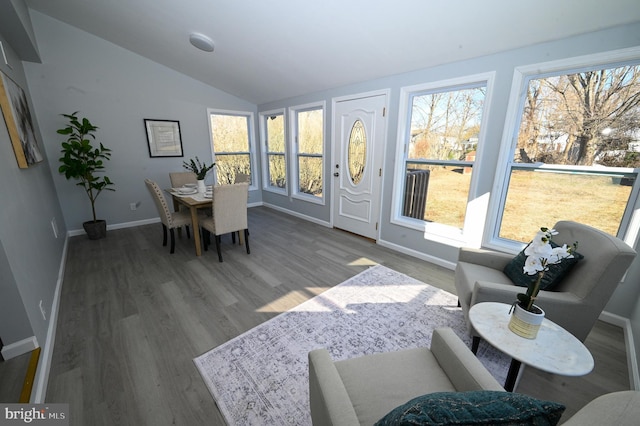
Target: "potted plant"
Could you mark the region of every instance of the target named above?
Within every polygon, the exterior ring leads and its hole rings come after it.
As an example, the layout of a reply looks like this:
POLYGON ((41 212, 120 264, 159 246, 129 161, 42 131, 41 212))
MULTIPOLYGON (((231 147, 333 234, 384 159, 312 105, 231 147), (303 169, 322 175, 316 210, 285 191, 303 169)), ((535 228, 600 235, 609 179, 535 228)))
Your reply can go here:
POLYGON ((523 273, 537 277, 528 285, 526 293, 517 293, 517 299, 512 308, 513 315, 509 323, 509 328, 515 333, 523 337, 534 339, 544 318, 544 311, 534 303, 539 292, 541 282, 550 265, 558 264, 564 259, 573 258, 573 253, 577 247, 577 242, 570 246, 565 245, 561 246, 552 245, 552 237, 558 233, 553 229, 542 227, 528 246, 524 249, 524 254, 527 256, 523 267, 523 273))
POLYGON ((214 161, 209 167, 203 161, 202 164, 196 155, 195 160, 191 158, 188 162, 183 160, 183 167, 186 169, 191 171, 196 174, 197 177, 198 191, 203 194, 206 190, 204 180, 209 171, 216 165, 214 161))
POLYGON ((95 139, 94 133, 98 128, 91 123, 87 118, 77 118, 78 111, 71 114, 61 114, 70 121, 67 126, 56 131, 59 134, 67 136, 67 140, 62 143, 62 151, 63 155, 59 160, 61 164, 58 170, 68 179, 76 179, 80 181, 76 184, 83 188, 91 203, 93 220, 82 223, 89 239, 99 239, 106 236, 106 221, 96 219, 95 201, 103 190, 115 191, 110 186, 115 184, 106 176, 98 174, 104 170, 104 161, 109 160, 111 155, 111 150, 105 147, 100 142, 99 147, 94 147, 89 138, 95 139))

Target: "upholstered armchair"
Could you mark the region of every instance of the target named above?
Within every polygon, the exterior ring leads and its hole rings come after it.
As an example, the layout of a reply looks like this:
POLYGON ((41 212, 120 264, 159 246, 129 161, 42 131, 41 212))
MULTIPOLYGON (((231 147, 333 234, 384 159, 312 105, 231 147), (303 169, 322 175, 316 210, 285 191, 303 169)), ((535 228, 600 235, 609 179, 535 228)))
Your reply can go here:
MULTIPOLYGON (((559 221, 554 227, 558 232, 553 241, 560 245, 578 243, 577 252, 584 256, 552 291, 541 290, 535 302, 545 311, 547 318, 566 329, 580 340, 584 341, 636 255, 635 251, 619 239, 589 226, 569 221, 559 221)), ((455 285, 460 304, 472 336, 478 336, 469 323, 468 314, 470 307, 477 303, 492 301, 511 304, 515 302, 517 293, 524 292, 525 288, 517 286, 503 273, 505 266, 513 259, 514 255, 483 249, 461 248, 455 272, 455 285)))

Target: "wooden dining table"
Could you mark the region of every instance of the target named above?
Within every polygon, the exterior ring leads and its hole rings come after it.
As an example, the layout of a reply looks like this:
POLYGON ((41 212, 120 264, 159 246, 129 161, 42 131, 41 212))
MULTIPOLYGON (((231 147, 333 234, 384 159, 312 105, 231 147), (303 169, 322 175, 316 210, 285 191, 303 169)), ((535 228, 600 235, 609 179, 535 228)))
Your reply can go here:
POLYGON ((195 248, 196 256, 201 256, 202 252, 201 245, 201 241, 199 229, 199 222, 198 209, 209 208, 212 206, 212 199, 204 197, 203 195, 198 193, 194 194, 186 195, 181 194, 173 188, 169 188, 164 190, 172 196, 175 211, 179 211, 180 205, 184 205, 190 210, 195 248))

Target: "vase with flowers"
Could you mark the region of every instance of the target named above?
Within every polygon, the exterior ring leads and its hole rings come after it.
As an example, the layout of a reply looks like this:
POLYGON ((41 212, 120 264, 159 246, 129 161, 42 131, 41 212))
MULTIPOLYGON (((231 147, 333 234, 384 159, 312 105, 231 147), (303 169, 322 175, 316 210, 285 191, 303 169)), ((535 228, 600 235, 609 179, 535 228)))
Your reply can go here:
POLYGON ((183 167, 188 170, 196 174, 197 178, 198 192, 202 193, 206 193, 206 187, 204 183, 204 180, 209 171, 215 166, 215 162, 208 166, 207 166, 205 162, 201 162, 196 155, 195 160, 191 158, 188 162, 183 160, 183 167))
POLYGON ((535 277, 527 287, 526 293, 517 293, 517 301, 513 304, 511 312, 513 313, 509 325, 509 329, 523 337, 534 339, 544 318, 544 311, 538 306, 534 304, 540 290, 541 282, 550 265, 558 264, 564 259, 574 258, 572 253, 577 249, 577 242, 570 246, 566 244, 559 246, 552 244, 552 238, 558 233, 553 229, 542 227, 536 234, 534 238, 524 251, 526 258, 523 268, 524 273, 535 277))

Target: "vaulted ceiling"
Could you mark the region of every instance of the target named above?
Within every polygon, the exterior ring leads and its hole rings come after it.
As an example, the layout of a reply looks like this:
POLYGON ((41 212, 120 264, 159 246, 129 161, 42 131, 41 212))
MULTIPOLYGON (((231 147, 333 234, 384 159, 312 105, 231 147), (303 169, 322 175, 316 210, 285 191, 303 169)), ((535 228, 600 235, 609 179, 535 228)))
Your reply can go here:
POLYGON ((636 0, 539 0, 532 2, 505 0, 318 0, 25 0, 28 7, 83 30, 217 88, 257 104, 498 52, 628 23, 640 21, 640 2, 636 0), (189 43, 189 35, 192 31, 205 34, 215 42, 215 50, 209 53, 198 50, 189 43))

